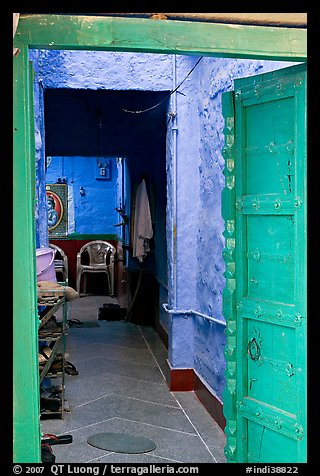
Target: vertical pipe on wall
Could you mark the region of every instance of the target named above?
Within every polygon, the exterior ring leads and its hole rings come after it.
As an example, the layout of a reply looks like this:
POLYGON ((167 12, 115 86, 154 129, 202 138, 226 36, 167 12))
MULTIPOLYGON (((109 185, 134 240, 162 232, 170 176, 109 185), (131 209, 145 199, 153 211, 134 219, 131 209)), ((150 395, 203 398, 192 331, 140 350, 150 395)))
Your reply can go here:
POLYGON ((173 309, 176 309, 177 305, 177 135, 178 131, 177 124, 177 103, 176 80, 176 55, 172 55, 173 79, 173 121, 172 125, 173 137, 173 147, 172 158, 173 162, 172 166, 173 182, 173 195, 172 199, 173 213, 172 221, 173 225, 172 248, 172 257, 173 261, 172 266, 172 272, 173 288, 172 292, 173 296, 172 305, 173 309))

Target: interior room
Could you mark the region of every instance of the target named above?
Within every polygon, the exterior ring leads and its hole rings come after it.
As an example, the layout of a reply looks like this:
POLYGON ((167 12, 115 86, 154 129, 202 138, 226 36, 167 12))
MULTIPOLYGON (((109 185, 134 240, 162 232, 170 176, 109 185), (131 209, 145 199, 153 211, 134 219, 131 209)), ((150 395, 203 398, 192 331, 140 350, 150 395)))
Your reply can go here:
MULTIPOLYGON (((50 242, 64 249, 68 256, 69 270, 69 284, 79 291, 76 281, 77 265, 77 255, 81 247, 95 239, 109 241, 117 250, 114 279, 115 294, 122 307, 128 309, 130 296, 134 295, 138 283, 140 267, 142 275, 139 284, 139 292, 131 309, 131 319, 155 325, 154 305, 159 285, 154 276, 162 276, 166 285, 166 224, 165 220, 166 202, 166 111, 168 107, 168 92, 92 90, 56 88, 47 90, 44 95, 46 160, 46 184, 58 184, 68 188, 68 210, 69 218, 64 231, 56 227, 49 234, 50 242), (131 197, 135 197, 137 189, 143 178, 145 182, 152 221, 152 235, 147 253, 141 262, 132 256, 133 252, 131 236, 134 218, 134 203, 131 197), (149 109, 144 115, 135 112, 140 109, 149 109), (159 102, 157 108, 152 107, 159 102)), ((95 273, 87 276, 87 292, 100 292, 107 291, 105 276, 95 273)), ((81 291, 85 290, 81 281, 81 291)))
MULTIPOLYGON (((141 358, 128 359, 128 337, 143 342, 142 352, 151 351, 150 357, 167 388, 171 406, 189 420, 187 409, 192 401, 199 414, 185 433, 186 441, 190 432, 201 447, 199 462, 224 462, 225 422, 221 405, 224 386, 224 317, 222 311, 222 294, 224 283, 222 254, 224 243, 220 199, 223 181, 221 92, 232 88, 234 76, 246 76, 283 67, 284 63, 257 61, 211 59, 164 55, 59 51, 34 51, 31 55, 37 76, 35 83, 35 108, 37 147, 37 189, 39 205, 36 225, 38 250, 53 245, 64 252, 68 266, 67 285, 76 291, 79 297, 66 305, 66 386, 61 420, 53 421, 56 412, 50 410, 51 400, 60 397, 42 387, 43 402, 42 427, 46 434, 63 434, 69 431, 78 444, 57 446, 54 450, 58 457, 79 461, 79 450, 84 461, 112 461, 116 458, 128 458, 112 446, 93 451, 87 440, 93 429, 109 428, 123 431, 123 421, 129 424, 130 418, 123 418, 120 401, 108 424, 102 425, 103 418, 87 420, 86 411, 99 403, 114 405, 114 392, 107 391, 109 367, 105 360, 108 355, 114 368, 119 358, 127 363, 119 371, 119 375, 135 375, 135 367, 141 358), (84 270, 90 264, 86 246, 106 241, 114 250, 109 261, 113 263, 112 274, 97 272, 80 272, 80 260, 84 270), (135 226, 140 218, 136 214, 138 189, 144 182, 151 227, 144 238, 142 256, 138 256, 134 243, 135 226), (56 198, 55 208, 59 213, 59 220, 52 226, 48 221, 49 211, 43 207, 44 198, 56 198), (183 309, 193 309, 197 302, 197 322, 191 327, 183 309), (174 327, 168 309, 182 308, 178 329, 174 327), (81 397, 83 386, 81 374, 97 388, 81 397), (90 363, 101 367, 102 383, 93 379, 94 371, 90 363), (211 432, 200 428, 205 414, 206 426, 211 419, 211 432), (85 357, 96 346, 99 355, 85 357), (197 384, 191 370, 196 365, 197 384), (113 418, 119 419, 116 426, 109 423, 113 418), (116 360, 111 355, 118 351, 116 360), (175 228, 179 230, 178 241, 175 228)), ((143 451, 136 461, 191 461, 196 458, 184 450, 185 456, 170 452, 169 438, 164 448, 143 451)), ((146 413, 154 421, 154 413, 148 402, 159 403, 155 397, 131 388, 129 398, 140 398, 146 413)), ((54 316, 60 325, 64 318, 60 310, 54 316)), ((178 430, 173 423, 172 435, 178 430)))

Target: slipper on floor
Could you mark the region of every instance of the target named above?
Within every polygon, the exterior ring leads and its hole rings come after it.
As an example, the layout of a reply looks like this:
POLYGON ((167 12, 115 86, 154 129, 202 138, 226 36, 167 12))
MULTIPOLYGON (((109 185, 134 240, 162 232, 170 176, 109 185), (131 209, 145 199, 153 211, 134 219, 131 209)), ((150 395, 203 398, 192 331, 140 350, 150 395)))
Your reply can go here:
POLYGON ((65 371, 68 375, 78 375, 78 372, 75 366, 70 362, 62 359, 63 360, 54 361, 52 365, 51 365, 49 369, 49 373, 56 374, 63 371, 63 366, 65 371))
POLYGON ((65 444, 69 444, 73 442, 73 436, 71 435, 65 435, 57 436, 53 434, 44 434, 42 439, 41 442, 47 444, 52 445, 65 444))
POLYGON ((83 323, 78 319, 72 318, 74 319, 71 319, 67 321, 69 326, 72 327, 72 326, 76 326, 78 327, 82 325, 83 323))
POLYGON ((71 362, 67 361, 66 360, 65 372, 69 375, 78 375, 78 372, 76 368, 71 362))

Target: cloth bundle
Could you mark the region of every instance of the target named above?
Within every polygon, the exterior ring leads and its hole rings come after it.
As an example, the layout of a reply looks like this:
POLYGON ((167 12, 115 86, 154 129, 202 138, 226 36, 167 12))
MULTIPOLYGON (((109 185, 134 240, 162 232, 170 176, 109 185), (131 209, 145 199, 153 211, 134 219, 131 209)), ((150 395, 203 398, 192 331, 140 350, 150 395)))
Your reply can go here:
POLYGON ((49 281, 38 281, 37 283, 38 297, 38 301, 44 304, 54 302, 52 301, 57 301, 64 296, 65 296, 66 301, 71 301, 79 297, 79 293, 69 286, 63 286, 55 282, 49 281))

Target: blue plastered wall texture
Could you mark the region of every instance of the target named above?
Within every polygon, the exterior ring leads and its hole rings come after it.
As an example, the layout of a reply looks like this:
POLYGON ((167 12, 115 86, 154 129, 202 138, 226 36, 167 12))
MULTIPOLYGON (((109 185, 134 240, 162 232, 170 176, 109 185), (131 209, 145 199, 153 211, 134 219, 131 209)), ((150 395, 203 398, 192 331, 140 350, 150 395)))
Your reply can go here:
MULTIPOLYGON (((43 139, 43 135, 44 125, 43 121, 44 117, 43 112, 44 108, 43 103, 43 88, 41 82, 35 80, 34 85, 34 105, 35 115, 34 119, 35 135, 35 150, 36 172, 36 204, 35 208, 36 236, 36 248, 45 247, 48 245, 48 232, 46 216, 43 220, 43 210, 46 210, 45 179, 45 157, 43 139)), ((36 77, 39 73, 39 67, 38 60, 39 52, 35 50, 30 50, 30 58, 33 62, 33 66, 36 77)))
MULTIPOLYGON (((164 286, 160 287, 159 306, 160 323, 168 333, 169 340, 168 359, 172 368, 194 368, 198 375, 217 398, 221 400, 224 387, 224 327, 196 314, 168 314, 162 307, 162 303, 168 303, 168 308, 179 311, 194 310, 223 321, 222 296, 225 281, 222 255, 224 223, 221 216, 221 194, 224 184, 222 149, 224 142, 221 102, 222 93, 233 89, 233 79, 253 75, 291 65, 287 63, 211 58, 203 58, 191 75, 187 76, 199 57, 176 55, 176 76, 174 84, 173 71, 173 56, 162 55, 109 52, 42 51, 33 53, 37 64, 37 81, 49 88, 167 91, 184 81, 175 96, 170 97, 167 126, 165 168, 166 172, 166 183, 159 184, 161 190, 167 190, 162 209, 157 208, 155 220, 161 233, 156 240, 166 242, 167 252, 156 252, 157 265, 155 270, 164 286), (174 130, 172 111, 176 113, 177 130, 174 130), (176 112, 174 99, 178 102, 176 112)), ((41 217, 47 216, 43 200, 39 198, 37 205, 37 240, 43 244, 47 239, 46 231, 41 226, 41 217)), ((36 137, 43 138, 43 126, 41 119, 43 108, 40 97, 40 87, 36 87, 36 137)), ((43 176, 43 145, 39 139, 37 144, 37 184, 40 198, 43 176)), ((94 214, 96 205, 92 203, 90 213, 94 214)), ((150 165, 156 176, 157 165, 150 165)), ((81 231, 85 233, 85 224, 83 220, 81 231)), ((83 219, 75 217, 75 221, 83 219)))
MULTIPOLYGON (((77 90, 81 89, 96 90, 100 89, 117 91, 126 90, 157 91, 170 90, 172 86, 171 71, 172 73, 171 57, 166 55, 157 55, 157 62, 154 61, 154 55, 147 54, 139 55, 130 53, 71 51, 34 50, 30 53, 36 69, 35 98, 36 136, 40 141, 37 153, 37 184, 39 197, 45 197, 44 134, 44 127, 43 120, 44 116, 43 93, 44 89, 62 89, 77 90)), ((80 182, 87 182, 87 177, 84 168, 85 164, 80 163, 79 168, 82 178, 75 175, 77 168, 70 165, 71 161, 65 160, 63 170, 60 162, 55 159, 48 169, 48 182, 53 181, 56 175, 62 178, 69 173, 67 181, 77 182, 74 192, 75 202, 75 221, 77 233, 115 233, 114 223, 119 222, 119 217, 109 213, 110 217, 102 217, 103 224, 108 228, 101 231, 101 201, 93 191, 93 187, 87 186, 87 193, 78 205, 76 200, 79 196, 78 186, 80 182), (96 216, 98 220, 92 220, 96 216), (100 226, 99 230, 94 228, 100 226)), ((38 240, 42 246, 47 246, 48 240, 45 201, 40 200, 36 210, 37 218, 36 226, 38 240)), ((101 186, 97 181, 92 183, 98 194, 101 186)), ((110 184, 101 181, 107 189, 110 184)), ((111 183, 115 182, 115 175, 112 175, 111 183)), ((146 151, 146 158, 150 152, 146 151)))

